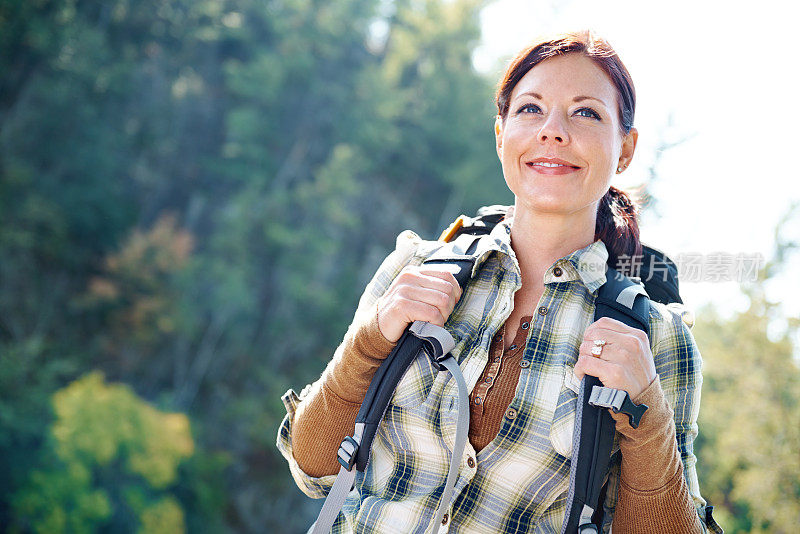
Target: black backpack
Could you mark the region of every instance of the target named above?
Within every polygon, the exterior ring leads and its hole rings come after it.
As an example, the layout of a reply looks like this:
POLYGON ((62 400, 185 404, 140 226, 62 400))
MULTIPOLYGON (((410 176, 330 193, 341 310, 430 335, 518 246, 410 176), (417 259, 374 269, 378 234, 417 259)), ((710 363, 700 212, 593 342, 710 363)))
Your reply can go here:
MULTIPOLYGON (((315 534, 330 531, 353 484, 356 471, 363 472, 369 460, 371 446, 379 424, 398 384, 409 365, 423 352, 439 369, 449 371, 457 383, 459 391, 459 419, 451 465, 440 503, 431 523, 435 530, 450 502, 460 460, 463 454, 468 427, 468 389, 456 361, 449 353, 455 342, 445 329, 417 321, 407 329, 375 374, 357 416, 354 434, 343 440, 338 452, 338 461, 342 466, 335 482, 311 531, 315 534)), ((605 408, 628 414, 632 426, 636 427, 647 406, 633 404, 625 392, 603 387, 598 378, 587 375, 582 381, 578 395, 567 510, 561 534, 600 532, 606 479, 615 430, 614 420, 605 408)), ((607 282, 598 289, 594 319, 610 317, 649 334, 649 299, 666 304, 682 301, 679 294, 677 267, 663 252, 643 244, 643 258, 638 277, 625 277, 609 266, 606 274, 607 282)), ((505 217, 508 206, 489 206, 480 209, 475 217, 460 216, 439 238, 445 244, 423 263, 427 265, 448 264, 462 289, 469 283, 480 239, 491 232, 495 225, 505 217)))

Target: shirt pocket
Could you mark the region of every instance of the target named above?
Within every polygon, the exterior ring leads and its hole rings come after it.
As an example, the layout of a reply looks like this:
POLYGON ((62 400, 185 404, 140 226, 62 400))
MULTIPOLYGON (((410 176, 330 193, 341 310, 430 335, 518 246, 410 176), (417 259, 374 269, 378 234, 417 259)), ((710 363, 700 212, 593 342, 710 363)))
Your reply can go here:
POLYGON ((549 437, 552 445, 557 453, 567 458, 571 457, 575 422, 575 415, 580 381, 575 377, 572 366, 565 365, 562 383, 551 424, 549 437))
POLYGON ((409 366, 398 384, 391 401, 391 404, 397 407, 407 409, 413 409, 418 407, 423 404, 429 395, 438 372, 431 362, 429 357, 423 352, 420 353, 409 366))

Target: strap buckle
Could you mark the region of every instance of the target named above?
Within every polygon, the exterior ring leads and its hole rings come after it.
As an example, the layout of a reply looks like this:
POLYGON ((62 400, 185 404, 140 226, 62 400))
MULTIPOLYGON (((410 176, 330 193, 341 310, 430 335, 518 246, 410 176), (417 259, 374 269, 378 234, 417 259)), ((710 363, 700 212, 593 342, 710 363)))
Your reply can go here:
POLYGON ((351 471, 356 462, 356 457, 360 444, 357 440, 350 436, 346 436, 343 440, 337 452, 337 460, 343 467, 349 471, 351 471))
POLYGON ((450 356, 450 352, 455 346, 455 341, 446 329, 426 322, 419 321, 415 321, 409 329, 410 332, 425 343, 423 349, 440 372, 447 369, 442 362, 450 356))
POLYGON ((628 415, 630 426, 635 429, 639 424, 643 415, 648 408, 647 404, 642 404, 638 405, 632 402, 627 392, 622 390, 598 386, 593 386, 591 394, 588 403, 593 406, 611 408, 616 413, 621 412, 628 415))

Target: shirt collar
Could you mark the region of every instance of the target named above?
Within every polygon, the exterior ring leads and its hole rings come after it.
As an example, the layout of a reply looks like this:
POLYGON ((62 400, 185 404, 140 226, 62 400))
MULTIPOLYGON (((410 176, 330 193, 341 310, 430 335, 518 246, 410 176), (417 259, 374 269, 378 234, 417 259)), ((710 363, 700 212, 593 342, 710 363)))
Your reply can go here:
MULTIPOLYGON (((606 282, 607 261, 609 256, 607 249, 602 240, 598 239, 592 243, 565 256, 555 261, 545 273, 544 278, 544 284, 550 283, 581 280, 590 292, 594 292, 606 282), (560 268, 561 276, 554 275, 556 267, 560 268)), ((509 256, 516 262, 516 257, 511 245, 510 236, 514 213, 514 206, 510 206, 505 218, 497 224, 490 234, 491 238, 488 242, 489 249, 496 250, 509 256)))
POLYGON ((553 264, 545 273, 544 283, 560 282, 580 279, 590 292, 594 292, 606 282, 608 251, 602 240, 598 240, 557 260, 553 264), (555 276, 556 268, 561 269, 561 276, 555 276))

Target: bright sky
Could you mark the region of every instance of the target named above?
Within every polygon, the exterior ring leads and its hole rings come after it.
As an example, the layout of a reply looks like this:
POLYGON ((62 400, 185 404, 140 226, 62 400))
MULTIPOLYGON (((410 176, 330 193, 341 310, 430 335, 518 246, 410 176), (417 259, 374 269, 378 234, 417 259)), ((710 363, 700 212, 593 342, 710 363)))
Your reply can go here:
MULTIPOLYGON (((483 42, 473 56, 478 70, 499 75, 507 60, 538 34, 571 29, 593 28, 613 45, 630 71, 636 85, 637 101, 635 124, 640 133, 637 155, 617 186, 626 187, 643 181, 654 161, 658 142, 687 140, 663 152, 657 168, 659 178, 652 190, 660 203, 660 220, 643 219, 642 240, 667 252, 674 259, 682 254, 743 253, 771 257, 776 225, 792 201, 800 202, 800 172, 796 163, 800 152, 800 113, 795 106, 800 93, 797 24, 800 9, 796 4, 767 0, 756 3, 675 0, 671 2, 572 0, 551 1, 497 0, 482 11, 483 42)), ((686 304, 695 309, 712 300, 723 313, 744 308, 746 303, 735 282, 702 281, 680 284, 686 304)), ((768 295, 774 300, 783 302, 785 313, 800 316, 800 251, 768 295)), ((800 212, 782 232, 800 243, 800 212)))

